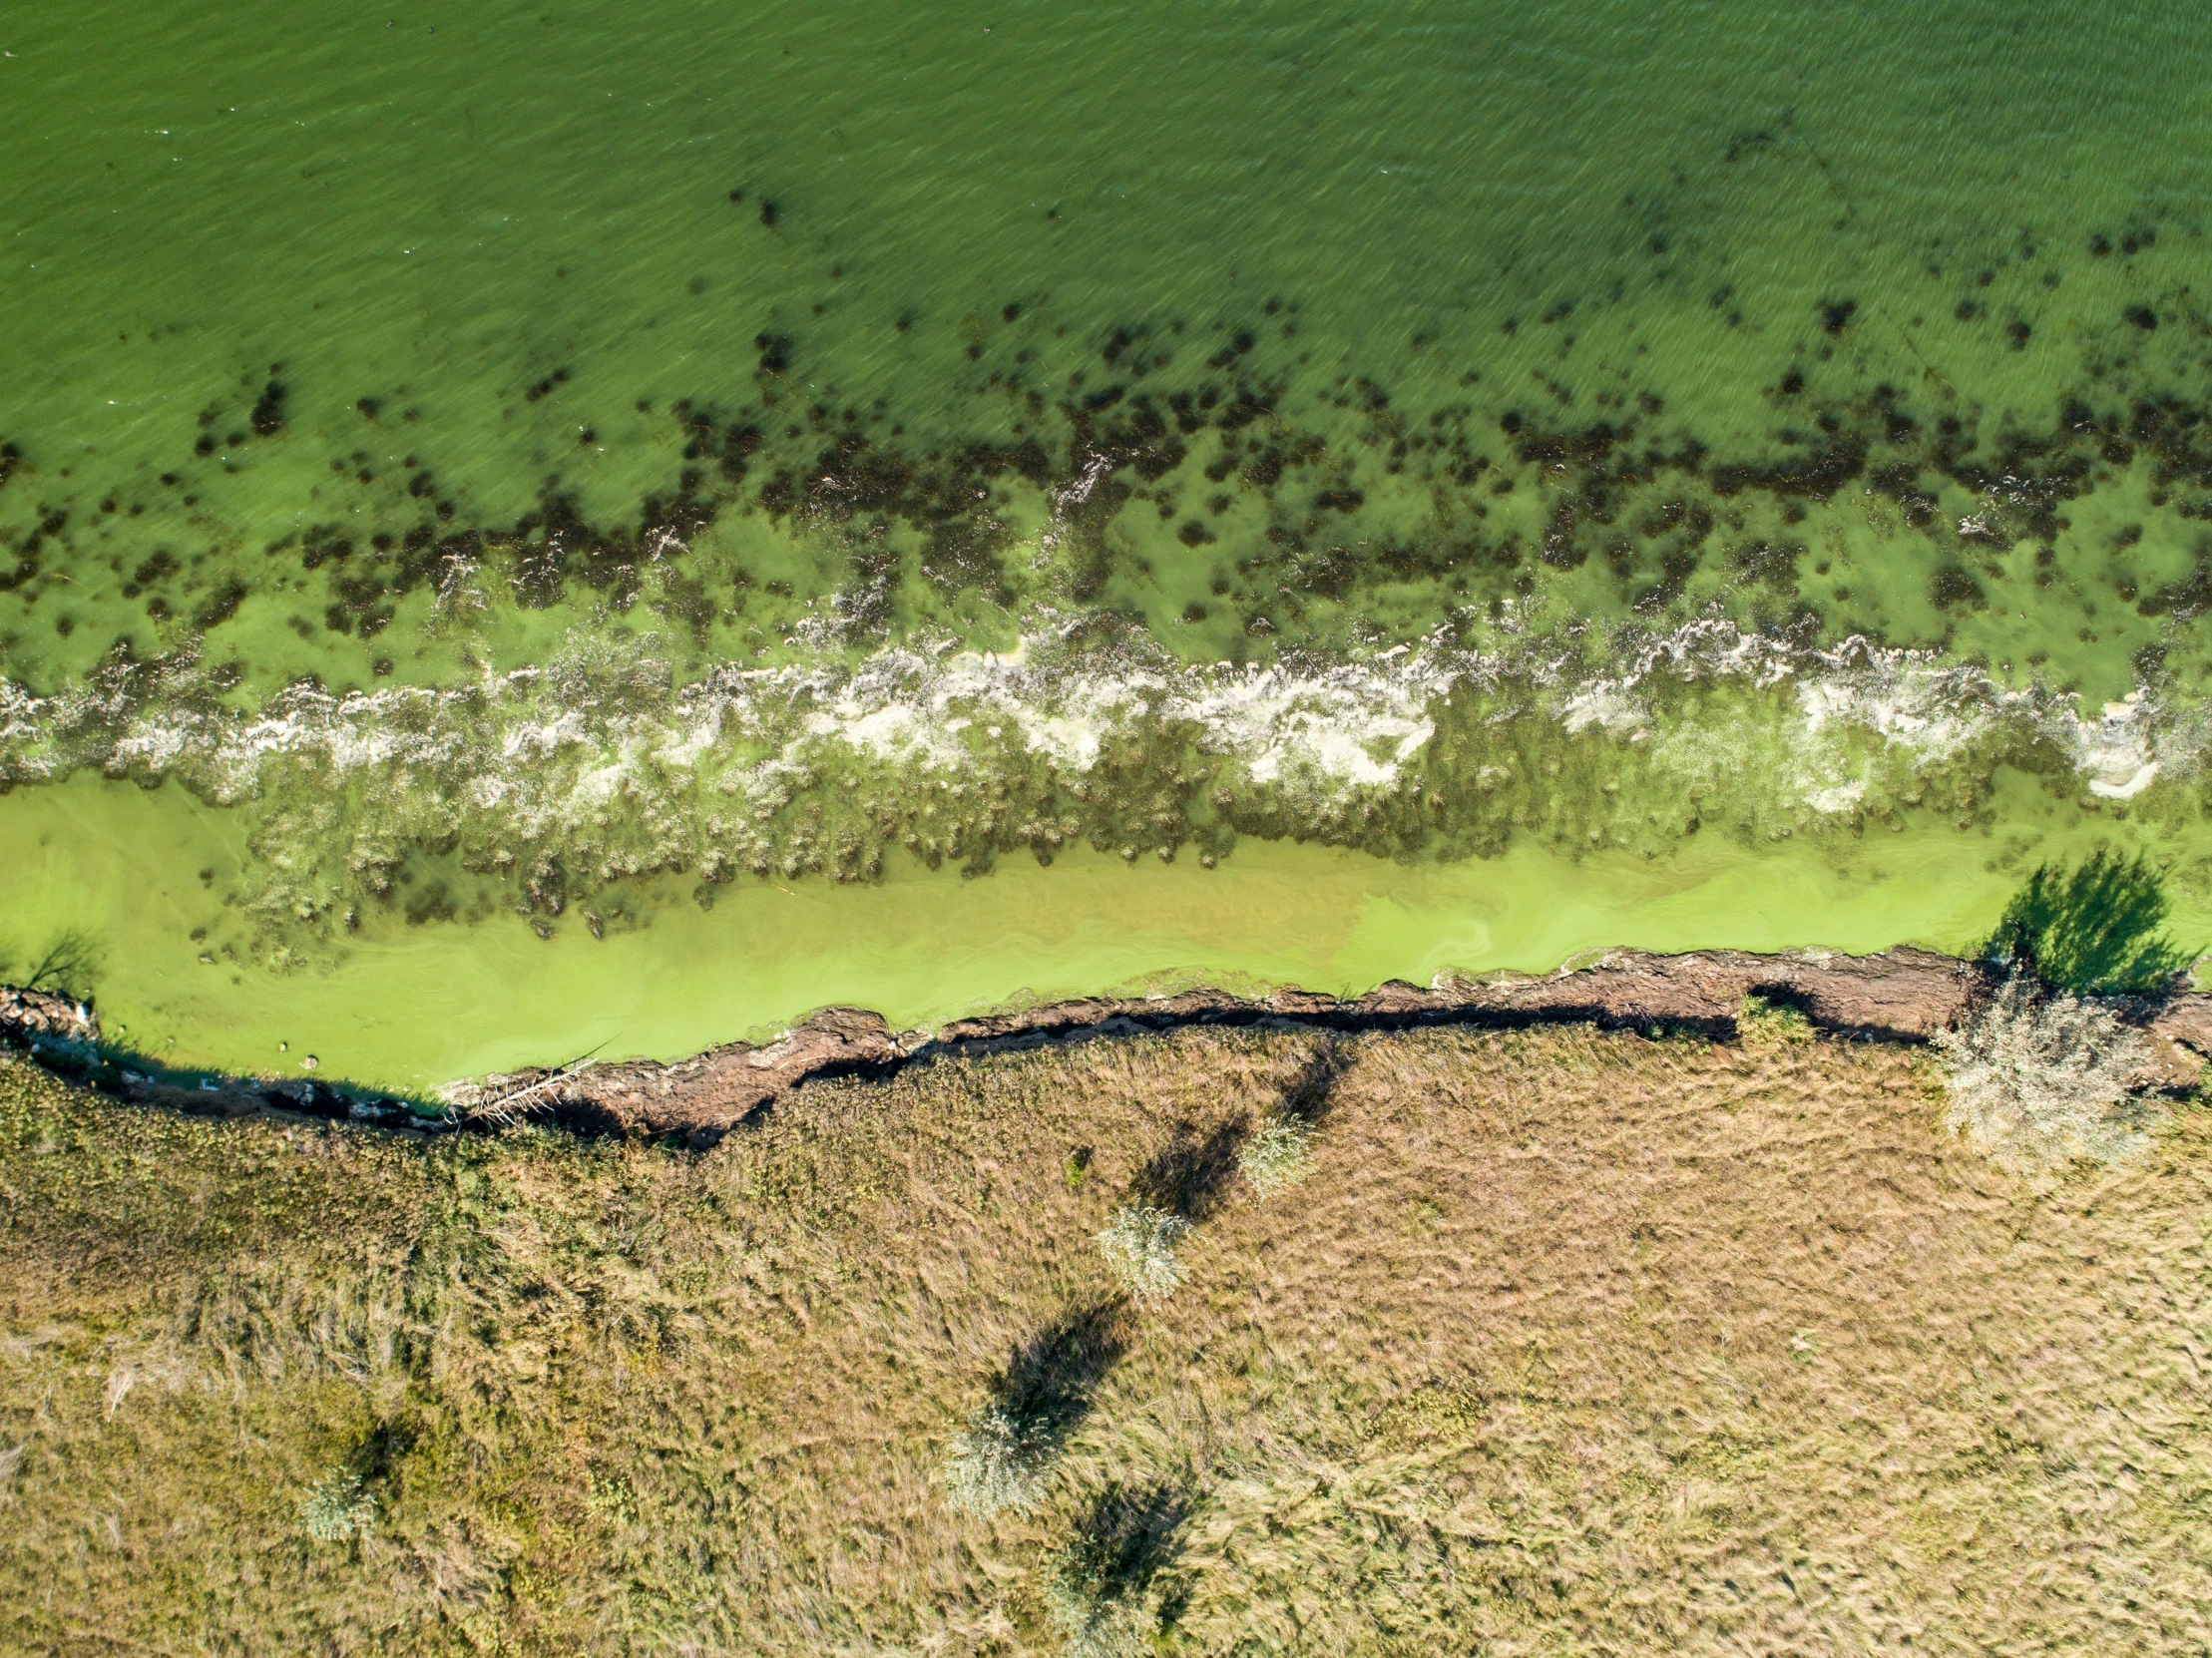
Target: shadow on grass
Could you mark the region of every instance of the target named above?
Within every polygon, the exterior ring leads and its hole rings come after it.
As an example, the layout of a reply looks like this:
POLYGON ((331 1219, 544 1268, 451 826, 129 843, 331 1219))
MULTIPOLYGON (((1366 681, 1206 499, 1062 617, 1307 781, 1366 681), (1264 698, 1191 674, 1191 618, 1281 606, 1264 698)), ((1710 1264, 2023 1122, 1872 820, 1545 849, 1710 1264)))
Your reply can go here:
POLYGON ((2158 872, 2140 855, 2126 861, 2100 849, 2068 873, 2048 863, 2038 868, 2011 901, 1983 952, 1991 961, 2029 971, 2050 987, 2082 994, 2107 995, 2150 994, 2174 989, 2193 958, 2162 931, 2169 907, 2158 872))
POLYGON ((1132 1334, 1128 1303, 1118 1296, 1071 1307, 1018 1345, 992 1393, 1012 1418, 1060 1442, 1073 1433, 1089 1413, 1096 1390, 1126 1351, 1132 1334))
POLYGON ((1142 1607, 1147 1594, 1174 1563, 1179 1551, 1178 1532, 1192 1510, 1193 1498, 1186 1485, 1166 1480, 1133 1486, 1112 1483, 1096 1493, 1076 1516, 1067 1542, 1059 1550, 1047 1596, 1057 1620, 1071 1639, 1071 1650, 1147 1650, 1140 1633, 1146 1625, 1171 1623, 1180 1609, 1177 1596, 1154 1608, 1142 1607), (1119 1642, 1095 1638, 1114 1625, 1117 1608, 1139 1613, 1119 1642))
MULTIPOLYGON (((1203 1133, 1191 1122, 1176 1123, 1170 1143, 1150 1158, 1131 1179, 1128 1196, 1132 1204, 1165 1210, 1196 1226, 1216 1213, 1239 1169, 1238 1154, 1250 1132, 1250 1125, 1240 1118, 1220 1124, 1203 1133)), ((1338 1081, 1349 1067, 1352 1053, 1344 1038, 1333 1034, 1325 1036, 1283 1091, 1273 1113, 1289 1117, 1310 1129, 1318 1126, 1327 1113, 1338 1081)))
POLYGON ((1281 1113, 1293 1117, 1309 1128, 1318 1127, 1330 1108, 1337 1084, 1350 1067, 1352 1058, 1350 1046, 1340 1036, 1331 1035, 1320 1042, 1281 1097, 1278 1108, 1281 1113))
POLYGON ((1242 1118, 1219 1124, 1202 1134, 1192 1123, 1176 1123, 1172 1140, 1141 1167, 1130 1181, 1129 1198, 1134 1205, 1164 1210, 1194 1224, 1202 1223, 1218 1209, 1238 1168, 1238 1152, 1249 1130, 1242 1118))

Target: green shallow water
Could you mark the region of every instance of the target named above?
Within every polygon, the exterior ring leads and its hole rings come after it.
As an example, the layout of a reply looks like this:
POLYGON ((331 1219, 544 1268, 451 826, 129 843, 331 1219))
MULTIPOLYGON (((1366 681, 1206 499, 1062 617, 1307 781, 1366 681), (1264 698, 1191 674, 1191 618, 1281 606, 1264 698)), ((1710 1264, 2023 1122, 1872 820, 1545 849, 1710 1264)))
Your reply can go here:
POLYGON ((1394 4, 827 5, 431 6, 380 14, 296 1, 227 13, 33 0, 0 26, 0 933, 33 958, 67 926, 97 934, 111 1015, 213 1064, 311 1039, 329 1063, 396 1082, 614 1045, 672 1053, 835 1000, 922 1022, 995 1000, 1197 972, 1347 989, 1448 967, 1543 967, 1595 945, 1967 943, 2029 864, 2105 841, 2154 851, 2184 922, 2203 906, 2212 587, 2212 325, 2200 301, 2212 150, 2212 26, 2186 9, 2125 5, 1394 4))
MULTIPOLYGON (((1257 844, 1219 868, 1136 866, 1093 853, 971 880, 906 864, 872 885, 746 883, 708 913, 686 903, 656 907, 648 926, 596 940, 577 929, 547 944, 518 927, 367 927, 322 971, 272 975, 228 948, 228 908, 244 855, 233 821, 181 793, 86 781, 0 799, 0 856, 12 870, 10 921, 33 937, 78 927, 100 941, 103 1016, 112 1039, 176 1067, 292 1075, 311 1053, 325 1075, 402 1088, 581 1055, 677 1057, 834 1003, 867 1007, 912 1030, 985 1009, 1111 991, 1145 994, 1199 981, 1251 989, 1282 984, 1355 995, 1387 979, 1542 970, 1604 947, 1876 950, 1904 942, 1958 951, 1985 937, 2024 872, 2024 857, 2087 851, 2090 839, 2039 823, 2030 801, 2012 833, 1981 836, 1923 824, 1842 847, 1802 841, 1762 850, 1715 843, 1662 865, 1619 853, 1567 862, 1527 846, 1490 860, 1409 868, 1325 847, 1257 844)), ((2183 937, 2212 938, 2212 887, 2198 876, 2173 918, 2183 937)), ((2120 845, 2167 853, 2162 837, 2121 833, 2120 845)))

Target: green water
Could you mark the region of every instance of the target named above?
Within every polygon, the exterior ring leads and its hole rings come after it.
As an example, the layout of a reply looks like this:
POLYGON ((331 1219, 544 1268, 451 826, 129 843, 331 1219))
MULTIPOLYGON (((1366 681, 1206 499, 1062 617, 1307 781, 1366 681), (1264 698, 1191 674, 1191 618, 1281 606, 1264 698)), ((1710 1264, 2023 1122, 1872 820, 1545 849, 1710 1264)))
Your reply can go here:
POLYGON ((993 1000, 1198 972, 1348 988, 1447 968, 1542 967, 1596 944, 1967 943, 2029 863, 2105 840, 2155 852, 2185 921, 2212 903, 2201 801, 2212 510, 2203 265, 2212 26, 2178 8, 1686 5, 794 6, 744 8, 18 7, 0 47, 0 938, 97 931, 103 1007, 183 1059, 258 1065, 275 1038, 366 1075, 416 1079, 613 1043, 669 1053, 839 1000, 922 1021, 993 1000))
MULTIPOLYGON (((642 921, 594 939, 579 928, 542 943, 521 926, 413 927, 389 918, 360 930, 338 966, 271 977, 254 966, 233 898, 246 858, 234 821, 171 788, 155 794, 87 779, 0 801, 0 859, 30 874, 13 884, 13 916, 36 937, 76 926, 100 941, 104 1020, 122 1044, 175 1064, 293 1076, 310 1053, 324 1072, 401 1088, 580 1055, 676 1057, 834 1003, 877 1009, 905 1030, 1004 1005, 1115 991, 1140 994, 1202 982, 1252 989, 1286 983, 1349 996, 1395 976, 1425 981, 1450 970, 1539 970, 1610 946, 1878 949, 1903 941, 1961 950, 1984 936, 2034 856, 2085 852, 2093 838, 2022 801, 2012 831, 1983 837, 1925 824, 1840 847, 1750 853, 1715 844, 1660 863, 1614 852, 1569 862, 1526 844, 1498 858, 1407 867, 1338 849, 1257 842, 1211 872, 1188 863, 1131 870, 1116 858, 1081 851, 1047 871, 1030 861, 971 884, 902 861, 875 884, 742 883, 710 913, 681 902, 641 903, 642 921)), ((2212 899, 2199 888, 2175 916, 2183 936, 2212 939, 2212 899)), ((2165 852, 2158 836, 2122 836, 2123 845, 2165 852)))

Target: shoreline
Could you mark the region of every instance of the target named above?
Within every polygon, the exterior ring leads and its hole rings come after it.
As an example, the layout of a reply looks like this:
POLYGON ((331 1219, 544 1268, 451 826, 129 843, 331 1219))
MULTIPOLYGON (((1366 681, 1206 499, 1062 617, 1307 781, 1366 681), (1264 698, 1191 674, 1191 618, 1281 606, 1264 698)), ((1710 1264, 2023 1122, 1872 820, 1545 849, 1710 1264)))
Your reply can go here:
MULTIPOLYGON (((817 1010, 768 1043, 718 1043, 684 1059, 527 1068, 451 1085, 435 1103, 318 1079, 200 1074, 188 1085, 103 1042, 93 1006, 50 993, 0 988, 0 1042, 79 1086, 128 1102, 221 1117, 268 1115, 347 1120, 414 1135, 491 1130, 538 1118, 580 1134, 677 1138, 696 1151, 766 1119, 781 1097, 811 1079, 860 1074, 878 1076, 938 1058, 1208 1027, 1303 1027, 1347 1034, 1438 1026, 1495 1028, 1568 1024, 1732 1037, 1747 996, 1792 1008, 1825 1036, 1890 1043, 1921 1043, 1958 1021, 1996 982, 1990 966, 1909 946, 1874 954, 1613 951, 1582 967, 1482 981, 1448 978, 1428 989, 1393 980, 1356 999, 1285 988, 1255 999, 1207 989, 1153 998, 1081 998, 949 1022, 934 1030, 897 1032, 877 1013, 838 1006, 817 1010)), ((2165 1082, 2189 1082, 2212 1051, 2212 995, 2186 992, 2128 1001, 2124 1018, 2161 1041, 2165 1082)))

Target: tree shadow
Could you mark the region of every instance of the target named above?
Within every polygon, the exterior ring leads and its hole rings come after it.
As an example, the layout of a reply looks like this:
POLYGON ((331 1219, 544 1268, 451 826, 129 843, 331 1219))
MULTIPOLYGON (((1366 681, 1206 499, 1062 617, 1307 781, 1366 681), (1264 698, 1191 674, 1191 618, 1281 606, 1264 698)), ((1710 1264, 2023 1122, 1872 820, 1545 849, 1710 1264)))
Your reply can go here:
POLYGON ((367 1485, 378 1484, 388 1479, 396 1467, 413 1449, 419 1437, 419 1427, 411 1420, 382 1421, 361 1438, 346 1464, 367 1485))
MULTIPOLYGON (((1128 1190, 1129 1202, 1173 1213, 1194 1225, 1204 1222, 1219 1209, 1238 1171, 1238 1155, 1252 1128, 1241 1116, 1202 1132, 1187 1120, 1175 1123, 1171 1142, 1155 1154, 1133 1175, 1128 1190)), ((1351 1066, 1350 1044, 1333 1033, 1320 1042, 1282 1092, 1271 1113, 1290 1117, 1309 1129, 1318 1126, 1330 1108, 1337 1083, 1351 1066)))
POLYGON ((1280 1113, 1294 1118, 1309 1128, 1318 1127, 1330 1108, 1337 1084, 1351 1066, 1350 1044, 1338 1036, 1331 1035, 1318 1044, 1282 1095, 1277 1108, 1280 1113))
POLYGON ((1018 1345, 992 1390, 995 1398, 1011 1417, 1059 1441, 1074 1432, 1088 1414, 1097 1388, 1126 1351, 1131 1335, 1128 1303, 1119 1296, 1070 1307, 1018 1345))
POLYGON ((1196 1225, 1217 1211, 1238 1168, 1237 1154, 1249 1130, 1242 1118, 1221 1123, 1202 1135, 1192 1123, 1177 1122, 1171 1142, 1150 1158, 1131 1180, 1128 1196, 1136 1204, 1168 1211, 1196 1225))
POLYGON ((71 927, 54 935, 42 952, 29 961, 20 983, 22 988, 62 995, 79 1002, 89 1002, 105 961, 105 953, 96 935, 71 927))
MULTIPOLYGON (((1193 1508, 1192 1494, 1184 1483, 1163 1480, 1137 1486, 1110 1483, 1094 1495, 1074 1520, 1071 1536, 1060 1555, 1057 1575, 1065 1591, 1088 1621, 1099 1621, 1112 1605, 1137 1603, 1175 1560, 1179 1551, 1179 1530, 1193 1508)), ((1171 1623, 1179 1607, 1171 1603, 1158 1608, 1159 1621, 1171 1623)))
POLYGON ((2160 876, 2141 854, 2127 861, 2100 849, 2068 873, 2048 863, 2037 868, 2012 900, 1983 951, 1990 960, 2030 971, 2049 986, 2078 993, 2105 995, 2144 994, 2170 990, 2193 959, 2161 931, 2169 908, 2160 876))

